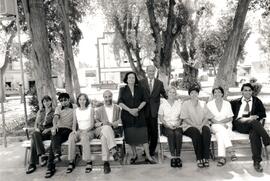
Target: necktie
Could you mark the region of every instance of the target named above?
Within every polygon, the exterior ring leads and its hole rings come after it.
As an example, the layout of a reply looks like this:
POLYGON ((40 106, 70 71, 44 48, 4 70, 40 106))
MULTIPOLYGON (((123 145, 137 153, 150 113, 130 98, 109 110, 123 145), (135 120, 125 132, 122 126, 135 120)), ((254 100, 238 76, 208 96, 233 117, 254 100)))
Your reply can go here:
POLYGON ((149 83, 150 93, 152 93, 153 87, 152 80, 151 78, 149 83))
POLYGON ((249 101, 251 100, 245 100, 246 102, 246 106, 245 106, 243 115, 245 115, 243 117, 247 116, 248 118, 250 110, 249 101))

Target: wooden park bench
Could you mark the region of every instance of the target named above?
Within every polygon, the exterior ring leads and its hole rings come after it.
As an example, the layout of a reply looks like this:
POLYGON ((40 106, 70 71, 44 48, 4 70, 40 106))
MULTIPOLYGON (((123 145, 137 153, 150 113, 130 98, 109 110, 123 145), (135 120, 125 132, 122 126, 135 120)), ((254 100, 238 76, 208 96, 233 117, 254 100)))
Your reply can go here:
MULTIPOLYGON (((164 150, 164 145, 169 143, 168 142, 167 137, 161 134, 161 128, 160 130, 161 124, 162 123, 159 123, 158 130, 159 137, 158 142, 160 147, 159 152, 159 162, 162 162, 164 159, 164 154, 165 148, 164 150)), ((231 140, 234 141, 249 141, 249 134, 242 134, 238 132, 234 131, 232 131, 231 136, 231 140)), ((215 148, 216 138, 214 134, 212 134, 211 139, 211 146, 210 155, 213 160, 215 160, 215 148)), ((183 135, 182 139, 182 143, 192 143, 192 142, 191 138, 184 135, 183 135)), ((263 156, 265 156, 268 161, 269 159, 267 147, 264 147, 263 145, 263 156)), ((262 120, 262 124, 264 127, 265 123, 265 119, 262 120)), ((267 131, 269 131, 268 129, 267 131)))
MULTIPOLYGON (((123 135, 122 137, 116 138, 115 139, 117 146, 120 146, 121 150, 120 149, 121 157, 120 163, 121 163, 122 165, 124 157, 126 153, 125 142, 123 135)), ((24 164, 25 166, 29 163, 30 155, 31 140, 26 140, 22 142, 22 147, 25 148, 25 153, 24 164)), ((100 139, 93 139, 89 144, 92 146, 101 146, 101 142, 100 139)), ((49 148, 51 141, 52 140, 44 140, 43 143, 45 148, 49 148)), ((68 141, 67 141, 63 143, 62 146, 68 146, 68 141)), ((81 146, 81 142, 79 142, 75 144, 78 146, 81 146)), ((27 128, 24 128, 24 130, 27 130, 27 128)), ((34 128, 29 128, 32 129, 34 128)))

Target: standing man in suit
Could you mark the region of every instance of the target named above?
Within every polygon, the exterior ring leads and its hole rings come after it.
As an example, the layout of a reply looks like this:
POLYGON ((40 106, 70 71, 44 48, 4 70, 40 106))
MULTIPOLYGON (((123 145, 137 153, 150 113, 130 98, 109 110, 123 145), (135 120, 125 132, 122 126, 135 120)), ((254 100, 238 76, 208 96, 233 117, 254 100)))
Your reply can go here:
POLYGON ((260 163, 262 160, 261 154, 262 152, 262 147, 261 138, 264 145, 267 146, 270 144, 270 138, 266 131, 261 124, 260 120, 266 117, 265 109, 263 104, 259 98, 252 96, 253 87, 250 83, 242 84, 241 93, 242 91, 242 97, 238 99, 231 101, 232 110, 234 114, 233 121, 233 129, 241 133, 248 134, 250 139, 252 155, 253 162, 254 168, 257 172, 263 172, 263 169, 260 163))
POLYGON ((150 155, 153 156, 155 155, 156 145, 157 147, 158 133, 158 123, 157 119, 158 115, 158 111, 160 104, 160 99, 161 95, 165 98, 167 99, 166 91, 165 91, 163 83, 159 80, 155 78, 155 76, 156 68, 152 65, 146 67, 147 78, 143 79, 140 81, 140 85, 144 88, 145 100, 146 100, 145 113, 146 120, 148 131, 149 147, 150 155))
POLYGON ((95 135, 99 138, 101 139, 102 151, 102 160, 104 163, 104 173, 107 174, 111 172, 110 164, 109 163, 109 158, 111 152, 115 161, 119 160, 119 155, 116 148, 115 136, 119 136, 122 134, 120 129, 119 128, 119 124, 121 123, 120 116, 120 107, 112 103, 112 97, 113 95, 111 91, 107 90, 103 93, 104 103, 104 105, 100 107, 96 110, 95 119, 95 135))

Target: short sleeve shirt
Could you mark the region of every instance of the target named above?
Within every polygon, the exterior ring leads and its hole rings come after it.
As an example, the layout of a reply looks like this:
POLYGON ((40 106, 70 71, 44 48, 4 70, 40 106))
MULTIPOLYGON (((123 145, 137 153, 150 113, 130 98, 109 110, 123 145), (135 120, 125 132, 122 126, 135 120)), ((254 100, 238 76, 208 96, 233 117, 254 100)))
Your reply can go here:
POLYGON ((73 123, 73 118, 74 108, 77 106, 73 105, 73 108, 68 108, 62 109, 62 106, 58 106, 55 110, 55 111, 54 115, 58 115, 59 117, 59 119, 57 123, 57 127, 61 128, 65 128, 72 129, 73 123))
MULTIPOLYGON (((180 117, 183 121, 182 125, 183 131, 185 131, 190 127, 195 127, 199 129, 201 129, 201 127, 203 120, 212 118, 213 116, 209 110, 208 109, 205 102, 199 100, 198 104, 195 107, 193 104, 191 101, 192 100, 188 100, 184 102, 182 106, 180 117)), ((205 125, 205 126, 209 126, 208 121, 205 125)))
POLYGON ((171 106, 166 99, 161 104, 159 108, 158 114, 163 116, 164 121, 168 124, 172 126, 180 125, 179 124, 180 120, 181 106, 182 102, 179 100, 175 101, 173 105, 171 106))

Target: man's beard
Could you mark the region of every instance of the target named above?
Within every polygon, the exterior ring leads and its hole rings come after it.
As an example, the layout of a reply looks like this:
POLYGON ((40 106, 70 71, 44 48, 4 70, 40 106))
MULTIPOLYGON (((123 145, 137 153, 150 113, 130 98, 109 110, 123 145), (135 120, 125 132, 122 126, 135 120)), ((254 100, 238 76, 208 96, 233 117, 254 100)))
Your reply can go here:
POLYGON ((107 100, 106 102, 105 100, 106 105, 112 105, 112 100, 107 100))

